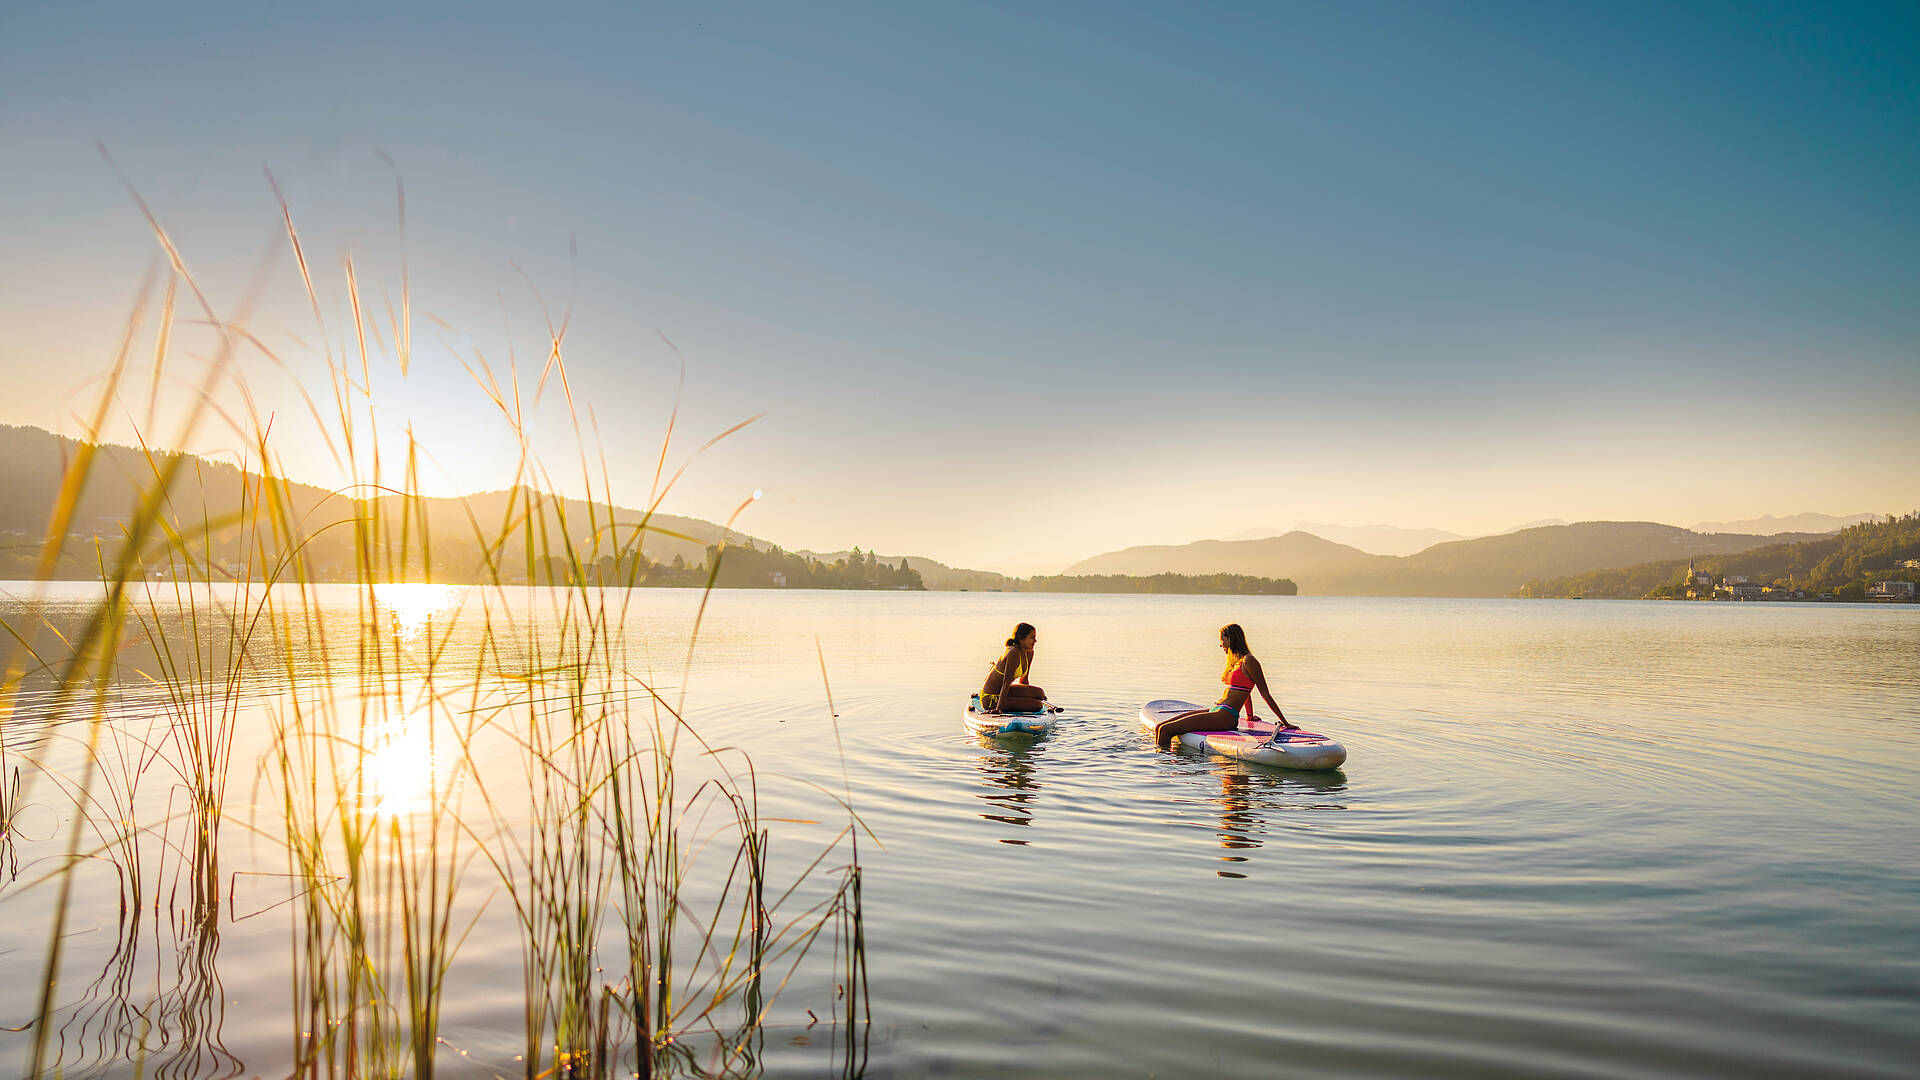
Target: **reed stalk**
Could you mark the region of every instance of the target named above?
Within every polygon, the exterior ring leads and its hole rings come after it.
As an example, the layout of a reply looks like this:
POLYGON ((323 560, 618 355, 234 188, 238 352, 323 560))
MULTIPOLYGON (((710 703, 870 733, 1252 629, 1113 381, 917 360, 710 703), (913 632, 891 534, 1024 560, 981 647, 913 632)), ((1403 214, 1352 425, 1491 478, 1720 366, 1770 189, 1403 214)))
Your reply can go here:
MULTIPOLYGON (((783 889, 770 885, 772 832, 758 811, 759 781, 747 754, 705 740, 685 700, 666 701, 630 661, 649 521, 679 475, 660 483, 673 433, 670 420, 645 519, 618 524, 605 462, 596 467, 562 348, 570 316, 548 317, 543 360, 529 395, 513 363, 501 379, 477 352, 467 368, 522 450, 502 519, 470 518, 456 549, 478 553, 464 598, 421 628, 400 627, 386 590, 431 587, 443 538, 431 534, 413 434, 388 447, 375 394, 375 366, 411 367, 413 301, 402 255, 399 308, 381 326, 351 259, 341 265, 350 329, 336 345, 291 209, 281 200, 288 244, 318 327, 330 411, 302 389, 311 417, 350 480, 323 508, 302 507, 240 368, 242 354, 281 364, 239 317, 219 318, 169 237, 135 192, 165 258, 167 284, 154 337, 154 388, 176 347, 175 305, 184 292, 217 345, 167 443, 183 447, 217 423, 246 448, 237 512, 184 505, 195 459, 149 449, 122 534, 95 551, 103 595, 65 626, 31 606, 4 625, 12 644, 0 698, 0 906, 42 896, 50 918, 26 1073, 32 1079, 153 1063, 157 1075, 235 1075, 264 1069, 305 1078, 432 1077, 444 1062, 441 1028, 462 943, 495 902, 519 936, 524 1001, 519 1071, 528 1078, 747 1074, 757 1069, 759 1029, 817 941, 832 941, 848 1076, 865 1068, 854 1047, 869 1021, 858 839, 847 791, 849 822, 783 889), (289 1048, 284 1063, 242 1063, 221 1044, 220 934, 238 878, 221 856, 233 828, 284 853, 289 1048), (121 881, 119 939, 105 968, 76 999, 61 996, 77 878, 103 865, 121 881), (564 394, 588 498, 572 503, 542 493, 559 487, 532 448, 529 417, 549 385, 564 394), (351 534, 358 619, 343 628, 308 550, 317 536, 351 534), (23 861, 22 812, 39 804, 56 809, 64 839, 47 838, 23 861), (425 780, 411 804, 391 802, 388 773, 404 752, 425 780), (172 970, 137 1004, 134 965, 165 954, 172 970), (253 812, 235 819, 229 783, 237 764, 252 775, 253 812), (235 762, 250 723, 269 727, 264 759, 235 762), (809 888, 826 898, 786 915, 781 905, 809 888), (166 812, 147 812, 161 783, 166 812), (144 732, 128 720, 148 701, 144 732)), ((38 579, 53 580, 111 414, 137 415, 121 397, 154 282, 143 287, 47 526, 38 579)), ((142 447, 161 417, 148 400, 142 447)))

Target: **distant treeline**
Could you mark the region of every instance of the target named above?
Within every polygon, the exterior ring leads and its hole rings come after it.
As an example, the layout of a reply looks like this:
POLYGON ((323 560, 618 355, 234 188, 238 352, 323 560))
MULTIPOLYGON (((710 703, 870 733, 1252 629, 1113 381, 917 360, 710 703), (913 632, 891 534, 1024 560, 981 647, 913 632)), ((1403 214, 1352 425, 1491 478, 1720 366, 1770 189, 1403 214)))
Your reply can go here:
POLYGON ((1298 595, 1298 586, 1291 580, 1222 573, 1198 575, 1162 573, 1148 576, 1102 575, 1079 575, 1035 576, 1024 581, 1020 591, 1037 592, 1262 595, 1298 595))
POLYGON ((763 587, 924 590, 921 575, 902 558, 897 565, 879 560, 871 553, 854 548, 848 557, 828 563, 771 546, 763 550, 750 544, 721 548, 709 545, 706 566, 719 566, 716 585, 732 587, 763 587))
MULTIPOLYGON (((530 577, 524 568, 508 566, 498 584, 587 585, 606 587, 706 587, 711 579, 714 587, 925 590, 919 573, 907 566, 905 558, 894 564, 859 551, 830 563, 773 547, 762 550, 745 543, 724 548, 708 544, 706 560, 690 564, 680 555, 662 563, 635 553, 576 560, 560 554, 535 558, 530 577)), ((55 565, 54 579, 95 580, 112 557, 96 552, 91 542, 64 553, 55 565)), ((0 544, 0 580, 29 580, 37 575, 40 544, 0 544)), ((193 579, 247 578, 266 579, 258 566, 228 564, 216 567, 174 561, 162 573, 163 580, 177 573, 189 573, 193 579)), ((421 564, 406 567, 406 579, 453 584, 487 584, 485 577, 436 563, 431 570, 421 564)), ((351 582, 353 576, 328 567, 310 580, 351 582)))
POLYGON ((902 558, 896 566, 855 548, 850 555, 830 563, 772 546, 762 549, 748 543, 728 546, 708 545, 704 562, 689 565, 679 556, 667 564, 643 560, 638 564, 602 560, 591 583, 651 587, 700 587, 709 584, 729 588, 793 588, 925 590, 920 575, 902 558))
MULTIPOLYGON (((827 562, 772 546, 762 548, 743 543, 723 549, 710 544, 706 561, 690 565, 677 557, 670 563, 628 563, 602 560, 590 581, 595 584, 678 587, 706 586, 711 576, 717 587, 925 590, 922 575, 903 558, 893 563, 855 548, 850 555, 827 562), (718 574, 709 575, 717 560, 718 574)), ((1231 574, 1188 575, 1165 573, 1148 576, 1102 575, 1056 575, 1017 579, 995 576, 1009 587, 995 586, 1003 591, 1150 594, 1298 595, 1297 584, 1290 580, 1231 574)), ((555 585, 569 582, 564 575, 549 578, 555 585)))
POLYGON ((1738 576, 1765 585, 1788 585, 1816 592, 1833 591, 1840 599, 1863 599, 1869 581, 1892 580, 1920 581, 1920 571, 1903 568, 1901 562, 1920 558, 1920 514, 1909 514, 1848 526, 1835 535, 1819 540, 1772 545, 1732 554, 1711 555, 1694 559, 1670 559, 1570 576, 1529 582, 1517 595, 1533 597, 1644 598, 1685 598, 1688 584, 1683 580, 1690 560, 1698 571, 1711 574, 1716 582, 1738 576))

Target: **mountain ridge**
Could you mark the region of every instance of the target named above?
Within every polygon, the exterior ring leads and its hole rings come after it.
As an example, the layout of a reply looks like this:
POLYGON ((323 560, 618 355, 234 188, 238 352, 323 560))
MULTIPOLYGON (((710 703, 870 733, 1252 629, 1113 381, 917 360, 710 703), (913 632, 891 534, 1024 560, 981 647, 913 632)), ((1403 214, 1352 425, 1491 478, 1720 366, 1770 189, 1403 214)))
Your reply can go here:
POLYGON ((1474 538, 1470 536, 1432 528, 1410 528, 1376 523, 1359 526, 1346 526, 1302 521, 1295 526, 1296 530, 1353 547, 1369 554, 1393 556, 1411 555, 1439 543, 1474 538))
POLYGON ((1770 535, 1790 532, 1803 533, 1831 533, 1852 525, 1874 519, 1878 516, 1868 513, 1833 515, 1811 512, 1780 516, 1768 514, 1754 519, 1726 522, 1699 522, 1689 527, 1696 532, 1751 533, 1770 535))
POLYGON ((1653 522, 1582 522, 1563 525, 1542 525, 1493 536, 1444 542, 1407 557, 1374 555, 1297 530, 1278 538, 1244 541, 1196 541, 1190 544, 1140 546, 1098 555, 1068 567, 1069 574, 1234 573, 1295 580, 1303 594, 1339 595, 1497 597, 1510 595, 1531 580, 1559 577, 1673 557, 1736 553, 1765 545, 1817 539, 1821 534, 1706 534, 1653 522))
POLYGON ((1281 536, 1239 541, 1202 540, 1183 545, 1140 545, 1098 555, 1073 564, 1064 570, 1063 575, 1148 574, 1167 572, 1188 574, 1229 573, 1268 577, 1285 577, 1297 580, 1328 565, 1393 558, 1375 555, 1295 529, 1281 536), (1285 564, 1294 568, 1287 574, 1265 573, 1259 568, 1285 564))
MULTIPOLYGON (((217 521, 245 504, 247 486, 258 482, 259 474, 228 463, 173 451, 152 452, 115 443, 99 443, 69 524, 69 540, 116 542, 142 491, 152 486, 157 464, 185 457, 168 500, 177 513, 217 521)), ((692 565, 705 559, 707 546, 722 541, 769 546, 761 539, 702 519, 634 509, 539 493, 540 513, 529 523, 555 539, 566 535, 589 545, 594 531, 645 527, 641 548, 649 559, 668 564, 677 557, 692 565)), ((36 427, 0 425, 0 535, 11 536, 14 546, 42 541, 67 467, 79 452, 81 441, 36 427)), ((497 489, 458 496, 421 496, 417 505, 436 546, 434 570, 466 575, 483 557, 472 522, 488 528, 507 522, 510 513, 525 513, 525 494, 497 489)), ((354 565, 350 531, 329 526, 355 518, 354 500, 341 492, 278 477, 292 517, 312 532, 302 555, 323 573, 344 573, 354 565)), ((223 549, 233 529, 213 528, 211 549, 220 557, 240 561, 245 553, 223 549)), ((88 556, 61 571, 87 578, 95 571, 88 556)), ((364 501, 376 507, 396 508, 402 496, 384 494, 364 501)))
MULTIPOLYGON (((1445 541, 1406 556, 1380 555, 1301 530, 1254 540, 1203 540, 1184 545, 1144 545, 1103 553, 1070 565, 1061 575, 1148 577, 1168 572, 1195 577, 1226 574, 1297 582, 1303 594, 1442 596, 1507 596, 1529 582, 1679 557, 1731 554, 1767 545, 1817 539, 1825 533, 1705 533, 1652 522, 1583 522, 1524 528, 1493 536, 1445 541)), ((535 524, 550 535, 573 537, 576 549, 597 529, 646 527, 644 550, 648 558, 665 565, 677 558, 692 566, 705 559, 707 546, 723 541, 770 550, 772 542, 706 520, 542 495, 535 524)), ((78 451, 79 441, 37 428, 0 425, 0 533, 14 536, 14 560, 45 531, 66 465, 78 451)), ((151 481, 154 463, 145 450, 101 443, 69 530, 75 538, 116 539, 143 484, 151 481)), ((435 540, 434 574, 469 575, 484 557, 470 522, 504 523, 526 494, 494 489, 462 496, 421 497, 418 507, 435 540)), ((348 531, 324 526, 353 518, 355 499, 314 485, 287 481, 284 487, 298 518, 309 523, 315 535, 303 554, 330 575, 353 572, 348 531)), ((256 476, 228 463, 192 457, 173 496, 178 505, 206 507, 215 516, 243 503, 243 489, 256 476)), ((889 564, 905 559, 931 589, 1020 589, 1024 579, 988 571, 960 569, 923 556, 892 555, 889 564)), ((90 560, 75 550, 63 576, 90 576, 90 560)), ((383 496, 362 502, 393 509, 398 496, 383 496)), ((830 564, 838 553, 818 557, 830 564)))

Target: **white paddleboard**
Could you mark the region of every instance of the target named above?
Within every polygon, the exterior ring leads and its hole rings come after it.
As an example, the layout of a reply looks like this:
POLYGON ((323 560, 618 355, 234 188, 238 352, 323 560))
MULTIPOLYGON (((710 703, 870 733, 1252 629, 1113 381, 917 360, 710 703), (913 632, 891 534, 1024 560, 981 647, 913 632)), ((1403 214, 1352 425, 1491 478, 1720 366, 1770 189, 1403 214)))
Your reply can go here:
MULTIPOLYGON (((1247 721, 1242 718, 1240 728, 1231 731, 1187 732, 1179 737, 1181 746, 1239 760, 1284 768, 1313 771, 1337 769, 1346 760, 1347 752, 1343 746, 1326 736, 1296 729, 1276 733, 1273 724, 1265 720, 1247 721)), ((1160 722, 1182 713, 1207 707, 1179 700, 1163 699, 1149 702, 1140 709, 1140 721, 1149 732, 1160 722)))
POLYGON ((1008 713, 986 712, 980 710, 979 694, 975 694, 970 699, 963 716, 963 721, 970 734, 986 738, 1009 737, 1036 739, 1043 737, 1051 731, 1060 712, 1008 713))

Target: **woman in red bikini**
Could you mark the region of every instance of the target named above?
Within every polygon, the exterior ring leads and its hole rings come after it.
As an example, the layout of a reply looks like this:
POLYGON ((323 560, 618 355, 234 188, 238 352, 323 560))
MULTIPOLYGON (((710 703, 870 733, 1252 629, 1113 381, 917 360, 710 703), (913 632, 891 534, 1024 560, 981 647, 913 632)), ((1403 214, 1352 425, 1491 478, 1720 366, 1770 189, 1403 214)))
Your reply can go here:
POLYGON ((1238 624, 1228 624, 1220 629, 1220 646, 1228 657, 1221 679, 1227 688, 1221 699, 1209 708, 1182 713, 1157 724, 1154 730, 1156 743, 1161 750, 1170 748, 1179 735, 1189 732, 1235 730, 1242 706, 1252 718, 1251 694, 1256 688, 1276 715, 1275 731, 1294 728, 1270 694, 1259 661, 1250 653, 1243 630, 1238 624))
POLYGON ((1037 630, 1030 624, 1021 621, 1007 640, 1005 652, 991 669, 978 695, 983 712, 1040 712, 1047 705, 1044 689, 1029 684, 1028 679, 1037 642, 1037 630))

